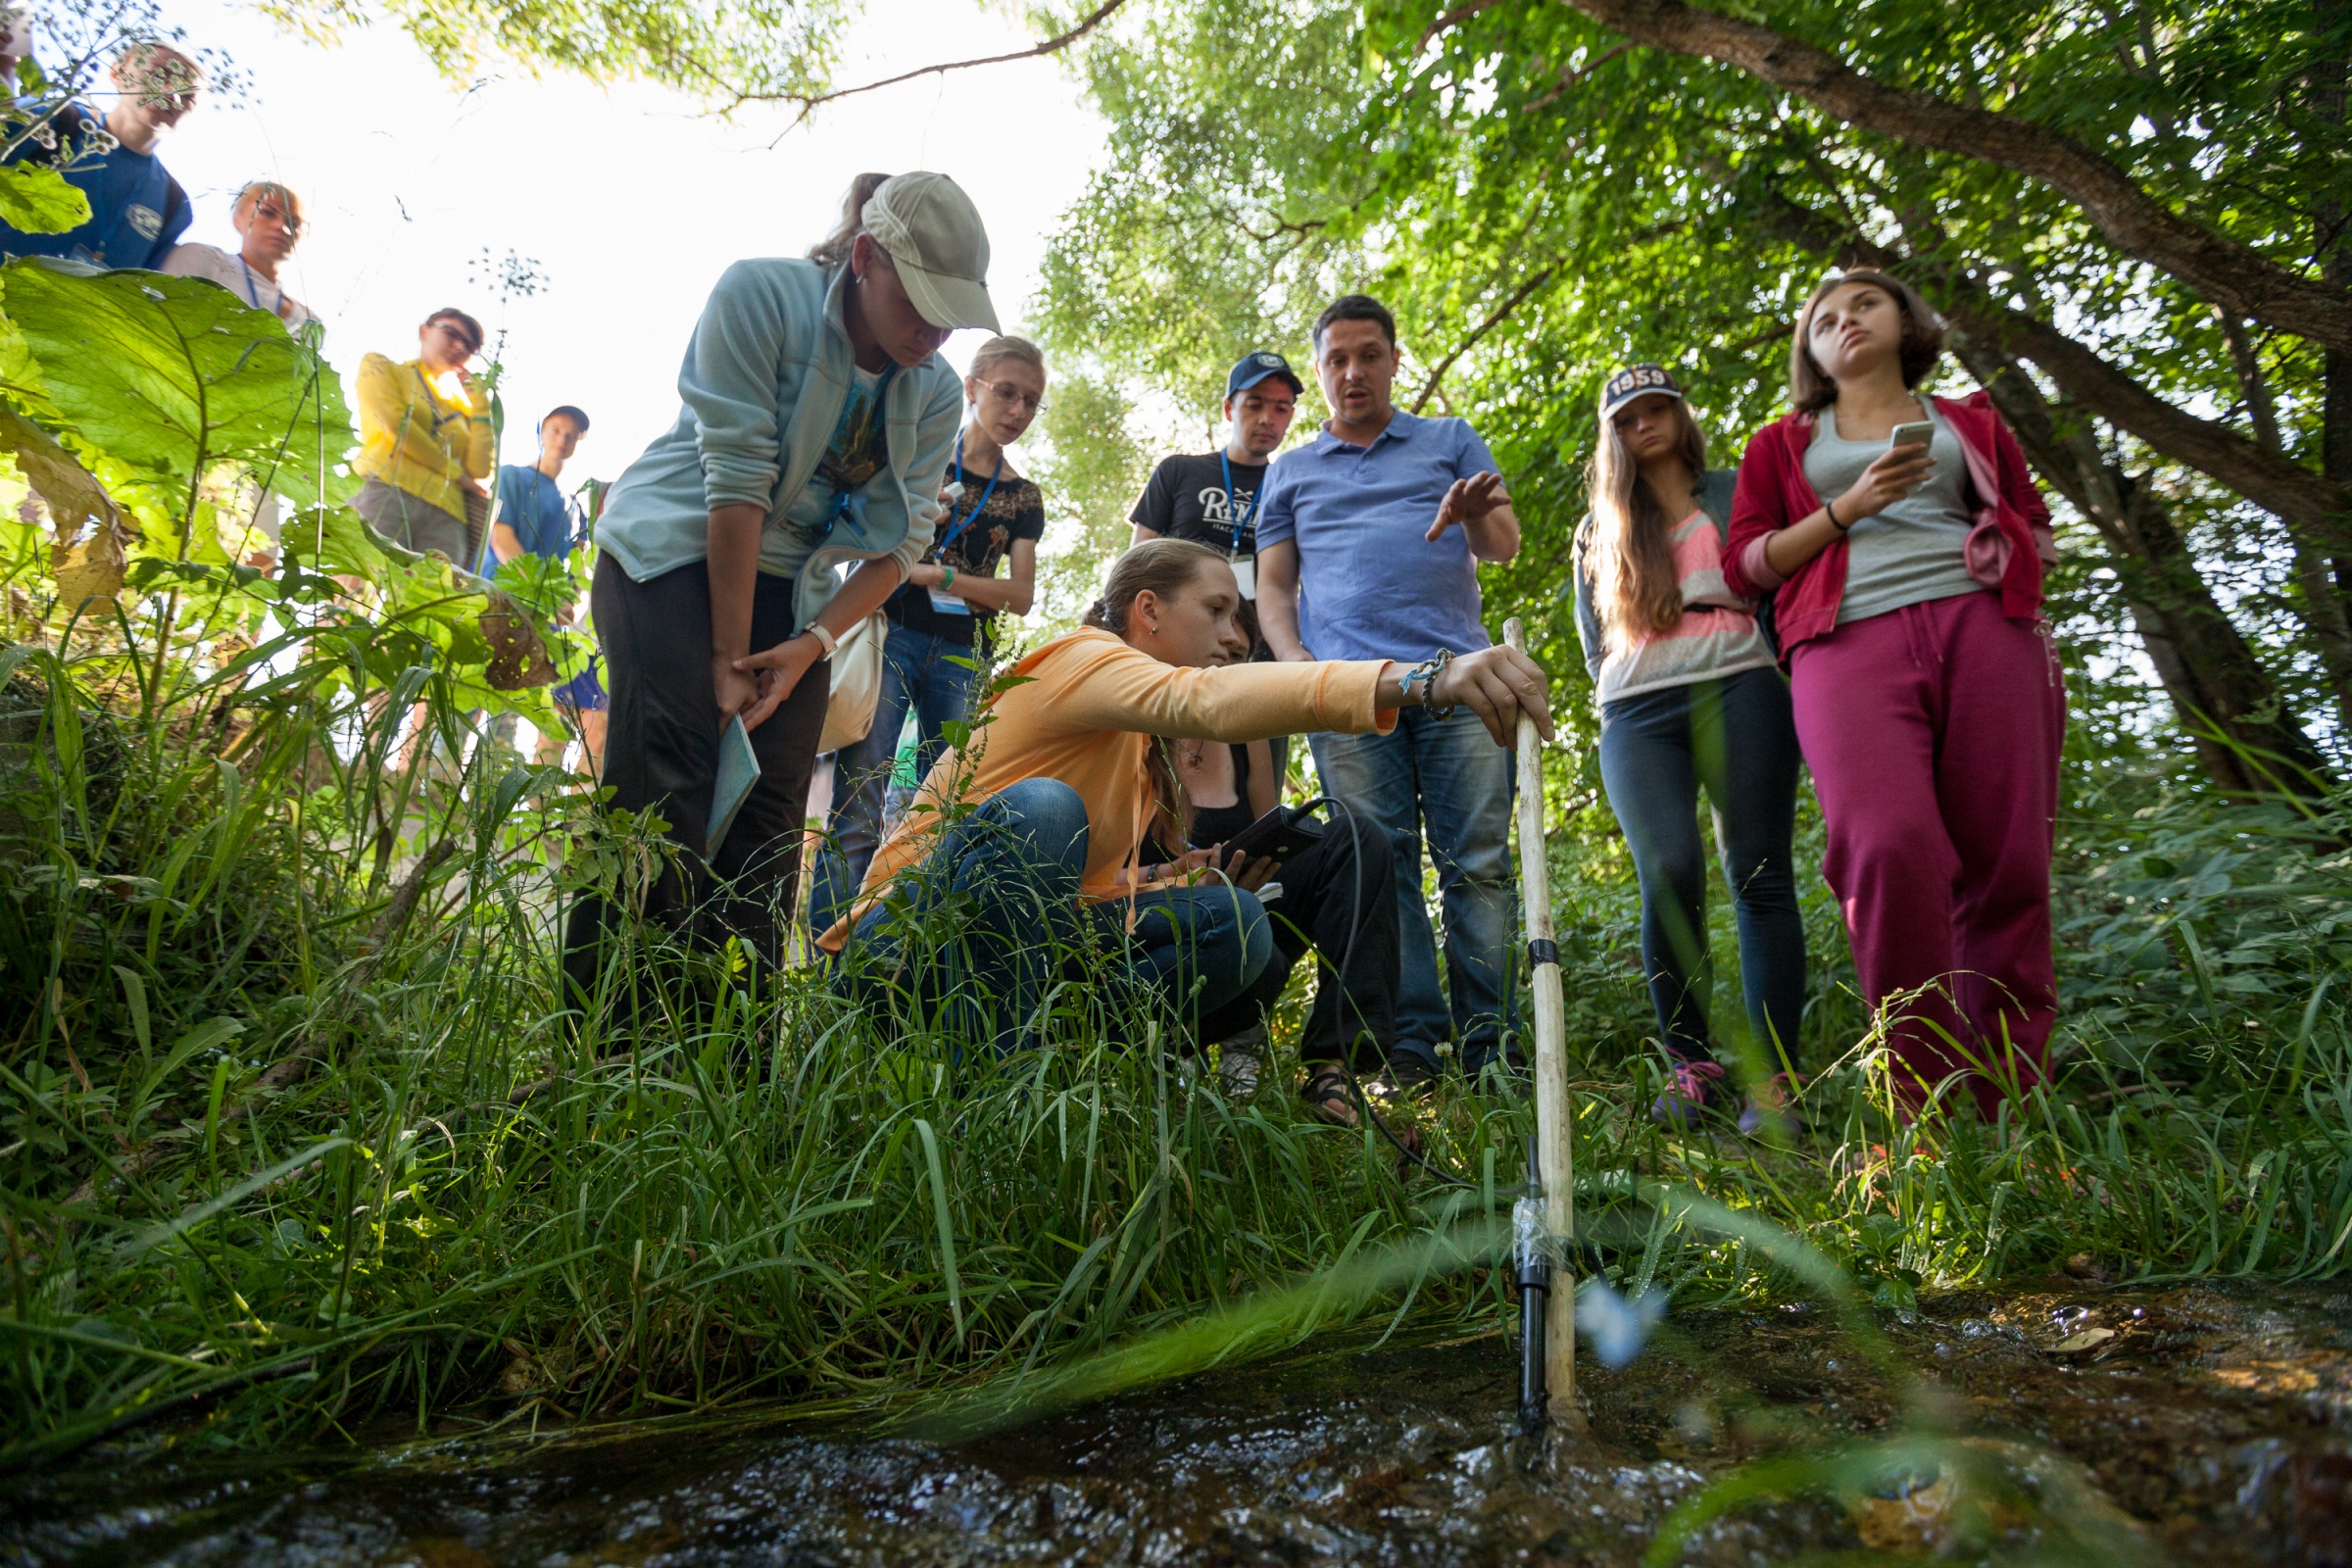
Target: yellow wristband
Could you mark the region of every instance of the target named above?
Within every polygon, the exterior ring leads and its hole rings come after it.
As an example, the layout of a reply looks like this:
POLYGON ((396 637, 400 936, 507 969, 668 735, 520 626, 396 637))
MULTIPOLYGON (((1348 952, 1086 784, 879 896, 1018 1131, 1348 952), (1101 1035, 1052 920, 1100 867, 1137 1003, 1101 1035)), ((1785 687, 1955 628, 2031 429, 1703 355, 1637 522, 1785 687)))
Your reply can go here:
POLYGON ((812 622, 808 629, 809 634, 817 640, 822 650, 820 660, 830 660, 834 655, 838 646, 838 640, 819 622, 812 622))

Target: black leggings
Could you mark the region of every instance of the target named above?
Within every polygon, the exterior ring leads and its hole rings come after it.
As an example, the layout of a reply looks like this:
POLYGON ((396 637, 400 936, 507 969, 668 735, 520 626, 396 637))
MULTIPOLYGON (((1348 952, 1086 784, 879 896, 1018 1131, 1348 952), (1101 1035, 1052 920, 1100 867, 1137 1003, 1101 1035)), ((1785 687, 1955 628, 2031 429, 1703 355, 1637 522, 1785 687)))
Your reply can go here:
MULTIPOLYGON (((666 835, 686 850, 647 892, 643 912, 708 948, 739 935, 756 958, 779 966, 797 892, 808 786, 829 697, 829 666, 818 662, 750 738, 762 771, 712 860, 705 858, 705 831, 716 776, 720 723, 710 669, 710 604, 707 564, 699 561, 641 583, 631 579, 608 554, 596 565, 592 602, 611 696, 604 783, 612 788, 612 806, 637 813, 655 807, 669 825, 666 835)), ((568 924, 564 964, 574 1004, 585 1005, 596 990, 608 926, 622 915, 609 901, 589 897, 576 906, 568 924)), ((757 652, 786 640, 793 634, 793 580, 761 573, 754 589, 751 647, 757 652)))
POLYGON ((1352 833, 1346 813, 1333 812, 1319 843, 1293 857, 1275 875, 1282 891, 1278 898, 1260 898, 1271 920, 1275 956, 1255 981, 1238 998, 1202 1017, 1199 1036, 1203 1043, 1236 1036, 1259 1021, 1281 994, 1295 966, 1311 946, 1318 954, 1317 986, 1300 1046, 1300 1058, 1311 1063, 1348 1061, 1370 1071, 1383 1063, 1395 1039, 1399 966, 1399 931, 1392 837, 1373 823, 1358 823, 1352 833))

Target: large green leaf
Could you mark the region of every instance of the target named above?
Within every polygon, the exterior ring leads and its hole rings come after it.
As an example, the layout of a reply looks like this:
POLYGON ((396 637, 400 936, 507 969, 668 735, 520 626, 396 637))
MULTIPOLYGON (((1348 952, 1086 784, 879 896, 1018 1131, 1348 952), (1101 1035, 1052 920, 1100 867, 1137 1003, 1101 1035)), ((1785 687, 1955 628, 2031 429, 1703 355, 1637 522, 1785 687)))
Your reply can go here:
POLYGON ((92 214, 85 194, 53 167, 28 163, 0 165, 0 221, 24 233, 65 233, 87 221, 92 214))
POLYGON ((274 314, 252 309, 211 282, 132 270, 103 271, 44 259, 24 259, 0 268, 0 306, 24 336, 51 403, 79 437, 134 469, 175 511, 200 473, 224 461, 245 466, 298 501, 344 499, 359 486, 344 468, 354 436, 338 379, 315 352, 290 338, 274 314))

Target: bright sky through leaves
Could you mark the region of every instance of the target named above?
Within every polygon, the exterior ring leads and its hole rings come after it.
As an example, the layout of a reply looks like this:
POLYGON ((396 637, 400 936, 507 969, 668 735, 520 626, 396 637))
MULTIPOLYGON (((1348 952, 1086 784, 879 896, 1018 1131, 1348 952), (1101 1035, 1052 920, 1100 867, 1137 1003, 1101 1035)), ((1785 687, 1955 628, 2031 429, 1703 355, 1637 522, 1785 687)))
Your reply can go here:
MULTIPOLYGON (((285 281, 328 322, 327 356, 348 380, 366 351, 414 356, 416 324, 433 309, 452 305, 477 314, 495 336, 503 317, 491 280, 510 251, 539 263, 540 293, 509 303, 508 462, 529 461, 533 420, 558 402, 581 405, 595 424, 565 479, 613 476, 676 416, 675 368, 707 291, 726 265, 742 257, 799 253, 820 233, 857 170, 943 169, 970 189, 992 232, 992 287, 1006 329, 1018 330, 1049 226, 1079 190, 1102 134, 1054 62, 1028 62, 949 75, 841 102, 787 136, 791 111, 749 111, 731 123, 708 118, 680 95, 633 83, 607 90, 569 77, 513 74, 462 92, 435 75, 404 33, 384 25, 324 49, 282 34, 250 10, 192 3, 167 11, 194 42, 224 48, 254 82, 245 102, 205 101, 164 143, 163 154, 196 204, 190 238, 234 250, 228 197, 244 180, 274 175, 306 198, 314 224, 285 281)), ((1034 39, 970 0, 900 0, 853 29, 839 80, 850 84, 930 63, 1023 48, 1034 39)), ((980 338, 963 332, 947 349, 961 364, 980 338)))

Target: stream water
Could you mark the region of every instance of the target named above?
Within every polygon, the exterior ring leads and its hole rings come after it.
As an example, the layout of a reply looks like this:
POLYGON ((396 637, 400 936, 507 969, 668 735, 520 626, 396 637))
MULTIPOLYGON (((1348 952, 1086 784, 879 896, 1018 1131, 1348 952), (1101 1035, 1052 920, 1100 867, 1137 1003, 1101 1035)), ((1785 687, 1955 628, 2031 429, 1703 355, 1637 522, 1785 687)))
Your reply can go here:
MULTIPOLYGON (((806 1422, 609 1429, 566 1437, 444 1439, 368 1451, 220 1461, 168 1444, 0 1486, 0 1563, 588 1568, 592 1564, 1399 1563, 1638 1563, 1662 1519, 1680 1502, 1746 1462, 1886 1438, 1898 1427, 1897 1395, 1820 1309, 1678 1312, 1641 1359, 1621 1372, 1580 1371, 1590 1432, 1534 1441, 1516 1432, 1514 1348, 1504 1336, 1316 1354, 1210 1375, 949 1447, 806 1422)), ((1937 1387, 1959 1458, 1747 1500, 1690 1539, 1683 1562, 1746 1565, 1829 1552, 2007 1554, 2088 1541, 2086 1560, 2352 1565, 2352 1294, 2342 1286, 2088 1291, 2069 1283, 1937 1298, 1886 1327, 1902 1361, 1937 1387)))

